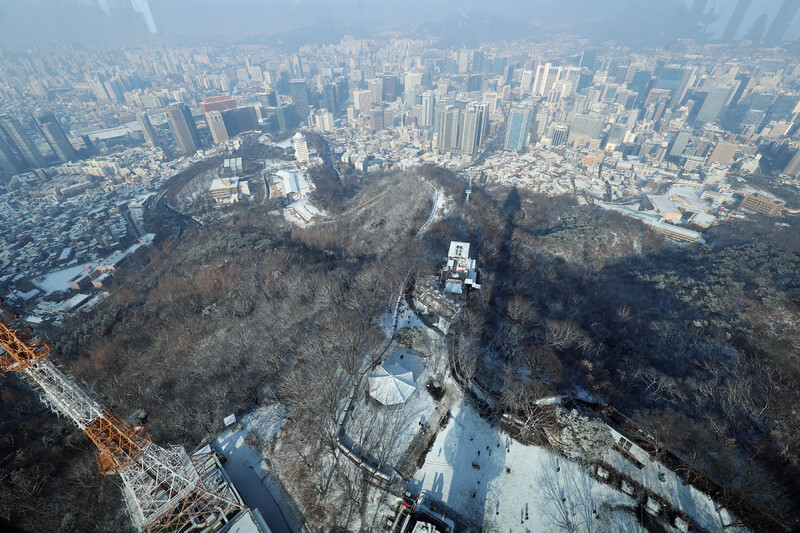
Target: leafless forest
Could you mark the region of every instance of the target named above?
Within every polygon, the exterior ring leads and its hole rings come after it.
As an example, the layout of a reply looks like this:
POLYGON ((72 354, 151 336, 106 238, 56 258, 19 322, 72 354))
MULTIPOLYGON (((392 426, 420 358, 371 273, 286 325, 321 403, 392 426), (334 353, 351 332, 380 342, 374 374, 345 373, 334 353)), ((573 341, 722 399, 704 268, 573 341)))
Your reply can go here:
MULTIPOLYGON (((800 237, 772 224, 723 224, 713 230, 706 246, 676 247, 637 222, 561 198, 547 198, 513 190, 478 191, 464 204, 464 185, 447 171, 429 166, 417 171, 344 178, 342 185, 325 175, 316 176, 318 200, 332 215, 309 229, 292 228, 282 217, 268 216, 266 206, 240 206, 217 222, 188 230, 178 241, 163 241, 139 271, 119 281, 103 304, 47 332, 59 363, 92 386, 122 418, 143 415, 155 441, 195 447, 220 428, 222 417, 280 400, 292 416, 279 454, 294 478, 295 494, 320 530, 346 526, 344 508, 356 513, 363 503, 364 481, 341 469, 334 482, 351 489, 349 503, 327 499, 320 461, 334 445, 340 404, 385 341, 377 323, 397 296, 408 273, 434 272, 451 239, 472 242, 483 271, 483 290, 470 303, 456 332, 465 376, 503 399, 503 405, 535 420, 538 414, 531 401, 550 394, 584 388, 629 415, 667 446, 726 487, 728 502, 744 498, 783 516, 800 506, 798 452, 800 445, 798 346, 800 237), (431 188, 418 178, 422 175, 441 186, 460 208, 415 239, 432 206, 431 188), (521 367, 533 378, 533 385, 519 381, 521 367)), ((97 474, 89 441, 65 421, 54 418, 13 376, 0 380, 0 513, 32 531, 118 531, 126 522, 117 480, 97 474)))

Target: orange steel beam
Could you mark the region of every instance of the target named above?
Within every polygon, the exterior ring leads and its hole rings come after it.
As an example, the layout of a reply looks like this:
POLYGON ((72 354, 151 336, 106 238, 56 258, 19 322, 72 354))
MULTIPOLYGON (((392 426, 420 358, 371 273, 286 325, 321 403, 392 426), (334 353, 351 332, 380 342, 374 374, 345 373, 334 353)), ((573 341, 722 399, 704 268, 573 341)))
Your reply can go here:
POLYGON ((130 426, 123 423, 104 409, 104 416, 96 419, 84 429, 84 433, 91 439, 98 449, 96 457, 99 468, 103 474, 115 474, 126 468, 143 456, 151 442, 149 434, 144 426, 130 426))
POLYGON ((32 337, 30 328, 24 328, 16 324, 11 324, 16 317, 11 313, 0 307, 0 346, 4 351, 0 356, 0 369, 3 373, 10 371, 22 371, 48 356, 50 348, 47 344, 37 341, 32 337))

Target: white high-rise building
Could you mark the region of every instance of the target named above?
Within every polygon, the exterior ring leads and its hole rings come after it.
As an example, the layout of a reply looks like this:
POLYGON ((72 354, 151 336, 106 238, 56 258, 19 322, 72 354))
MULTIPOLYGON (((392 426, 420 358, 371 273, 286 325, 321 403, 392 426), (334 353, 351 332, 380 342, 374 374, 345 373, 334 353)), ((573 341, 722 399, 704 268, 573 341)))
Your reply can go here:
POLYGON ((295 156, 298 162, 303 163, 307 163, 309 160, 309 153, 306 141, 303 135, 298 131, 293 138, 293 142, 295 150, 295 156))
POLYGON ((424 127, 429 127, 433 125, 435 108, 435 99, 434 92, 429 90, 422 94, 422 120, 420 125, 424 127))
POLYGON ((408 91, 416 88, 422 86, 423 72, 406 72, 404 76, 404 80, 405 90, 408 91))
POLYGON ((548 96, 553 84, 561 78, 562 71, 562 67, 555 67, 550 63, 545 63, 547 64, 537 66, 536 74, 533 86, 533 93, 537 95, 548 96))
POLYGON ((321 124, 318 124, 324 132, 328 132, 333 131, 334 127, 334 114, 326 110, 321 114, 321 124))
POLYGON ((370 90, 357 90, 353 92, 353 101, 354 105, 360 112, 362 114, 368 115, 372 106, 373 101, 372 94, 370 90))

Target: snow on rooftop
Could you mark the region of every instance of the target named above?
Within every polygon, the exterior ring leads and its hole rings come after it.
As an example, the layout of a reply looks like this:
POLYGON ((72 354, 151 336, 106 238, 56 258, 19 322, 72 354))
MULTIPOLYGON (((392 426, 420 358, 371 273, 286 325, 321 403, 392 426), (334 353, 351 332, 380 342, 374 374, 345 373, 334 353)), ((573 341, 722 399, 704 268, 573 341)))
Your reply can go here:
POLYGON ((84 268, 94 266, 94 264, 86 264, 84 265, 78 265, 61 270, 51 272, 33 280, 33 283, 47 294, 57 291, 65 291, 69 289, 68 282, 76 277, 79 273, 83 272, 84 268))

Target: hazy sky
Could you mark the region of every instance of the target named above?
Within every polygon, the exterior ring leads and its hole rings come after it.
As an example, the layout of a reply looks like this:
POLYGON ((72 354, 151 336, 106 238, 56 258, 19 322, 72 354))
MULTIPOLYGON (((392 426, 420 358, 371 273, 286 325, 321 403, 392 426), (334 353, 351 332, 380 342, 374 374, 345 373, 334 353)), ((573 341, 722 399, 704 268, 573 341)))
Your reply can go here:
MULTIPOLYGON (((694 0, 209 0, 0 0, 0 42, 27 45, 42 40, 74 40, 158 31, 168 35, 194 35, 275 33, 313 24, 328 24, 332 21, 363 33, 393 28, 408 32, 422 22, 435 21, 447 23, 457 11, 484 14, 499 19, 534 24, 537 29, 552 30, 566 28, 599 39, 616 37, 636 39, 649 33, 662 36, 666 42, 686 27, 694 0), (632 20, 640 26, 639 33, 629 32, 632 20)), ((712 36, 720 37, 738 0, 706 0, 705 23, 712 36)), ((768 27, 783 0, 753 0, 736 36, 744 35, 757 17, 766 13, 768 27)), ((790 40, 800 39, 800 17, 795 18, 786 37, 790 40)))

